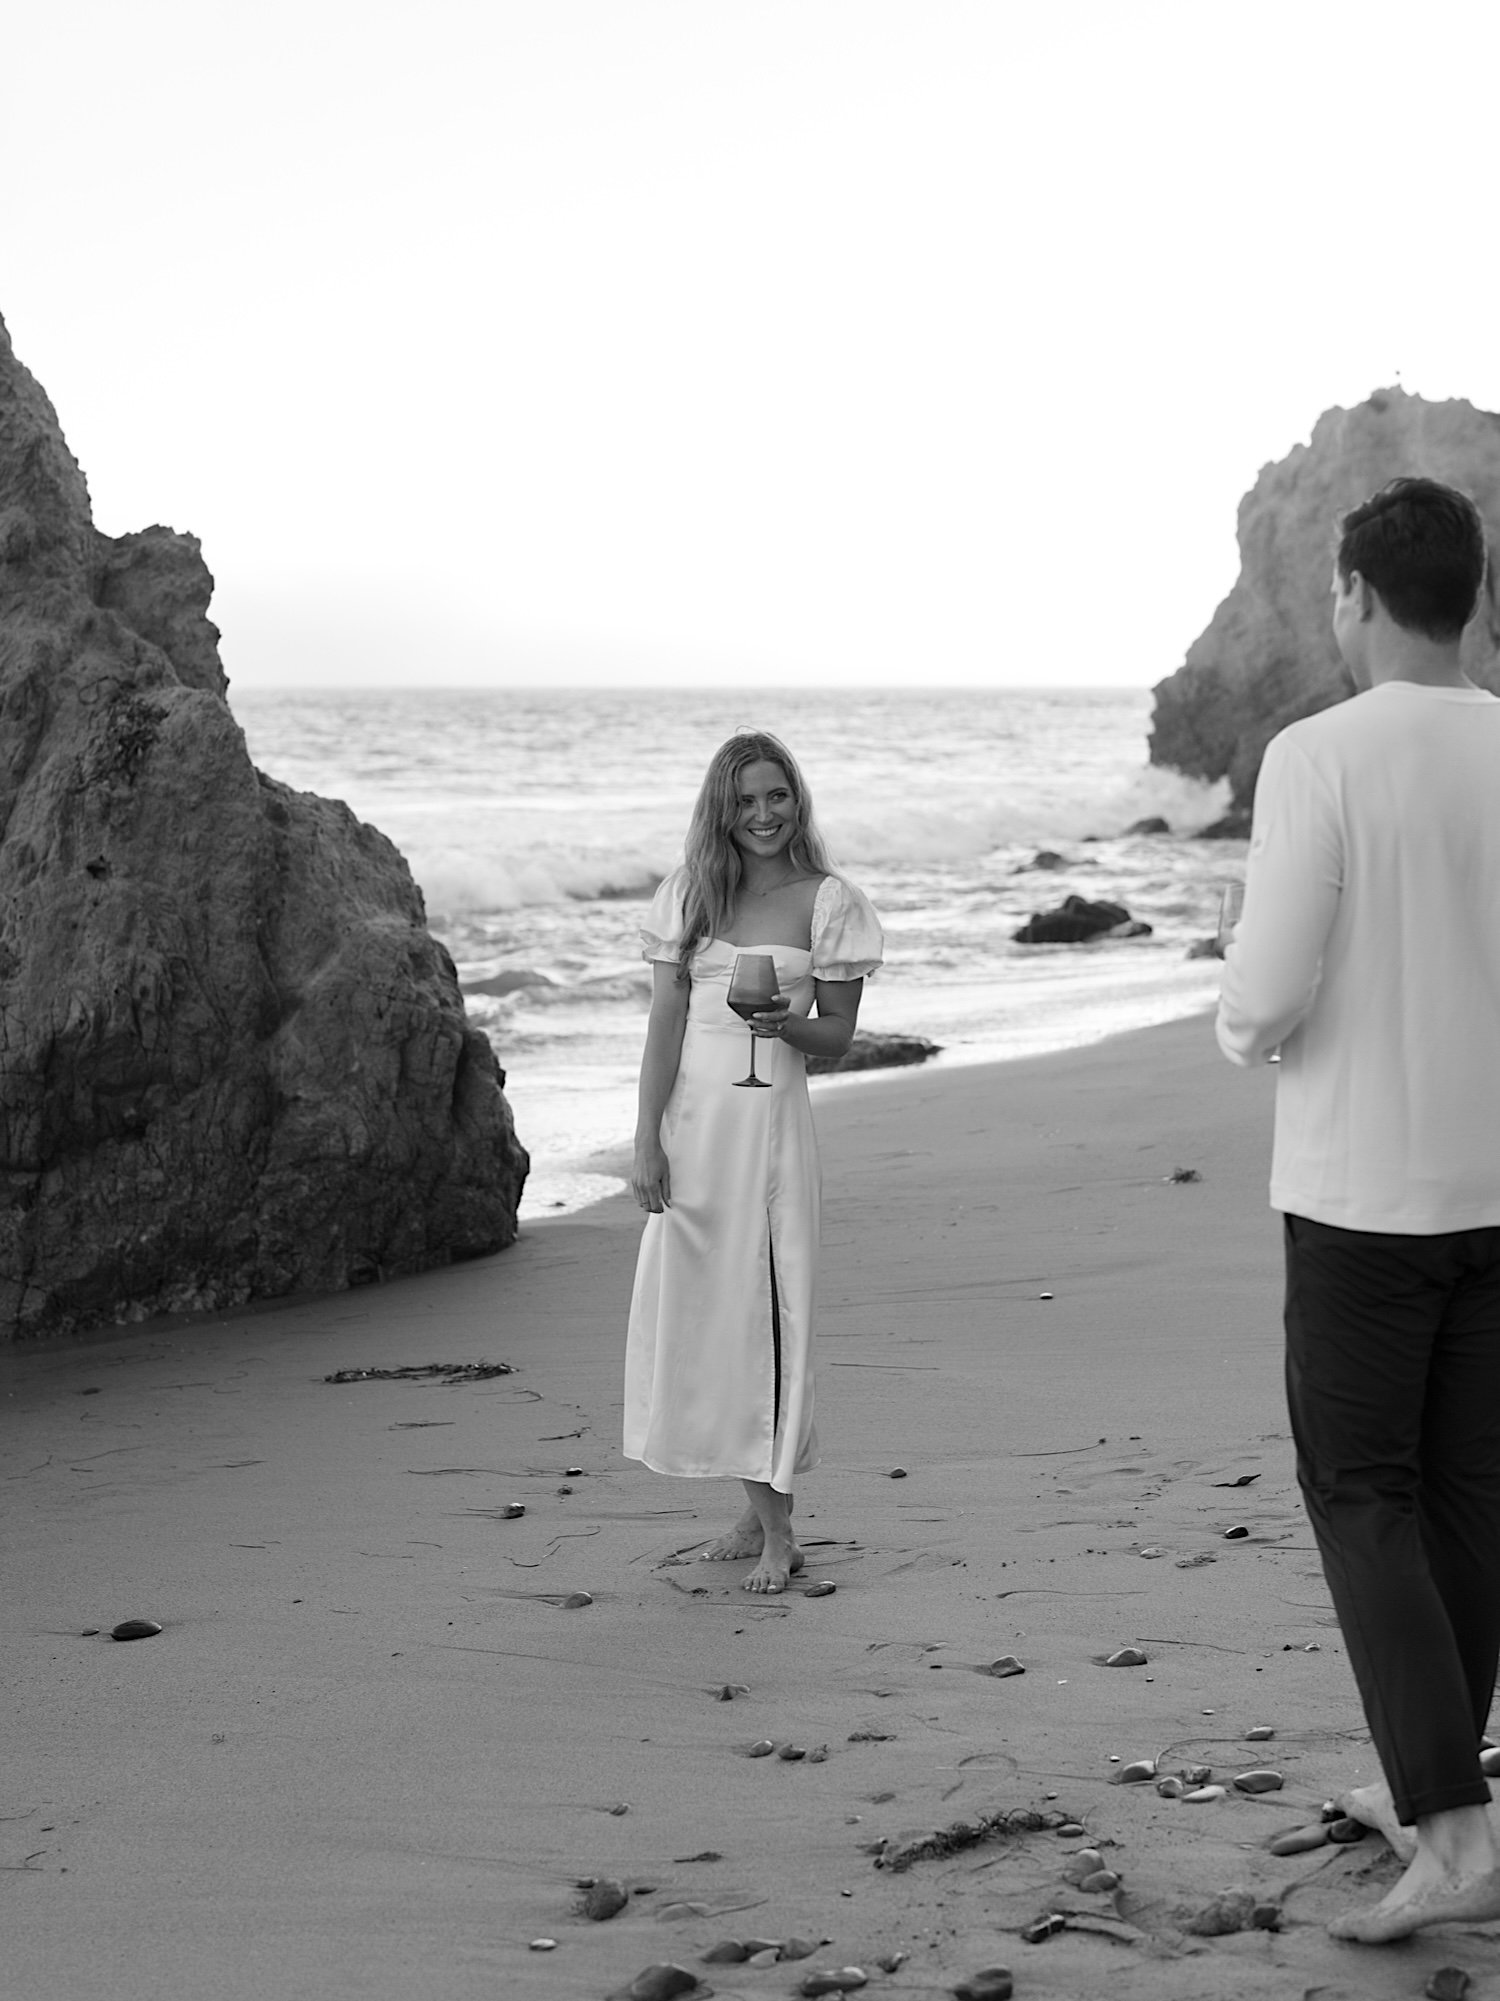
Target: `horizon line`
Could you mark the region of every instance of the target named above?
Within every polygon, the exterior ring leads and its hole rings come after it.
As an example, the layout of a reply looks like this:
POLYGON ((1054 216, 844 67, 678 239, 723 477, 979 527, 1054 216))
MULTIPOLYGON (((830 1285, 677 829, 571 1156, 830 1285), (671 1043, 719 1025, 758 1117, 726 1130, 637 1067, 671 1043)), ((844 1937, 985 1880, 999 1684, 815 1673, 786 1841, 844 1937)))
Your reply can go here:
POLYGON ((627 682, 453 682, 271 682, 225 675, 230 685, 272 693, 329 693, 378 692, 435 694, 516 693, 579 693, 728 694, 869 693, 936 694, 1016 693, 1045 694, 1068 692, 1109 694, 1154 692, 1156 683, 1122 683, 1072 682, 1039 683, 829 682, 747 683, 627 682))

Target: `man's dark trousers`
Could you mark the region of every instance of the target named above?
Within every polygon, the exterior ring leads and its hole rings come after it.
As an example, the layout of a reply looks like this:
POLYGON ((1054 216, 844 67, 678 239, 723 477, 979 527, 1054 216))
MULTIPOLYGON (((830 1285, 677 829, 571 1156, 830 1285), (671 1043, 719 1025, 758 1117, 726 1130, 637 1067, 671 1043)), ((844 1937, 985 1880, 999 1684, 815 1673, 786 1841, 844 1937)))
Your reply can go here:
POLYGON ((1401 1821, 1491 1799, 1477 1761, 1500 1658, 1500 1226, 1423 1237, 1352 1231, 1289 1215, 1285 1218, 1287 1389, 1299 1480, 1372 1735, 1401 1821))

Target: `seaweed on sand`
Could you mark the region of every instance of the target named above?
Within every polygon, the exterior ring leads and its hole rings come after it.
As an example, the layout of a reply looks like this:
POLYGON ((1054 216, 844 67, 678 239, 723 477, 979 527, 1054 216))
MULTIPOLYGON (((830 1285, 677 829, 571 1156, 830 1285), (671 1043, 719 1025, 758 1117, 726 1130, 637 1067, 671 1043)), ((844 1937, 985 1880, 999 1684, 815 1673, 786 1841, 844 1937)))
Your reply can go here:
POLYGON ((435 1380, 447 1383, 485 1380, 513 1372, 512 1365, 504 1363, 457 1363, 416 1365, 393 1368, 350 1368, 337 1371, 324 1377, 325 1383, 344 1384, 369 1380, 435 1380))
POLYGON ((875 1857, 875 1866, 897 1874, 919 1861, 944 1858, 991 1840, 1013 1835, 1038 1832, 1059 1819, 1032 1808, 1009 1808, 968 1821, 957 1821, 931 1832, 894 1838, 883 1843, 875 1857))

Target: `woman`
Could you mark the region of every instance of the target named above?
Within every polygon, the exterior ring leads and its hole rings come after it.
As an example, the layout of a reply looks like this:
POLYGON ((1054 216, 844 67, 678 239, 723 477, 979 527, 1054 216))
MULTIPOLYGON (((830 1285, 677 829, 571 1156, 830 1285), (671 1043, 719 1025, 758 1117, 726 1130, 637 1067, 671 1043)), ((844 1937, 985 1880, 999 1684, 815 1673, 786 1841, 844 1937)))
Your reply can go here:
POLYGON ((760 1559, 743 1584, 753 1592, 780 1592, 804 1563, 791 1528, 792 1477, 816 1463, 810 1326, 819 1235, 820 1171, 806 1083, 805 1057, 842 1057, 853 1036, 864 977, 882 961, 882 930, 868 901, 831 869, 796 762, 775 737, 753 731, 732 737, 714 756, 694 808, 683 867, 661 884, 642 934, 655 977, 642 1071, 632 1190, 648 1214, 632 1299, 626 1360, 624 1452, 660 1472, 689 1477, 738 1476, 749 1502, 738 1524, 703 1553, 710 1560, 760 1559), (726 1003, 736 958, 743 951, 773 956, 779 992, 750 1022, 757 1072, 770 1089, 735 1089, 746 1067, 745 1026, 726 1003))

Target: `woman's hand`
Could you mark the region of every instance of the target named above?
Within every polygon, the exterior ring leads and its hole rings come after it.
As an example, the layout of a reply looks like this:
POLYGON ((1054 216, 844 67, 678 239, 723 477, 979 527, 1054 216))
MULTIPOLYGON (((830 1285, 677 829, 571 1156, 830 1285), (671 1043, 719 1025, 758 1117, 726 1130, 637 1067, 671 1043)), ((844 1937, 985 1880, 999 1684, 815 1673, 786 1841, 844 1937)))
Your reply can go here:
POLYGON ((782 1030, 790 1016, 790 1010, 786 1002, 786 996, 774 995, 772 1005, 749 1018, 749 1024, 752 1034, 764 1039, 780 1039, 782 1030))
POLYGON ((637 1143, 631 1181, 632 1193, 639 1206, 650 1213, 661 1213, 670 1207, 670 1168, 666 1153, 658 1141, 637 1143))

